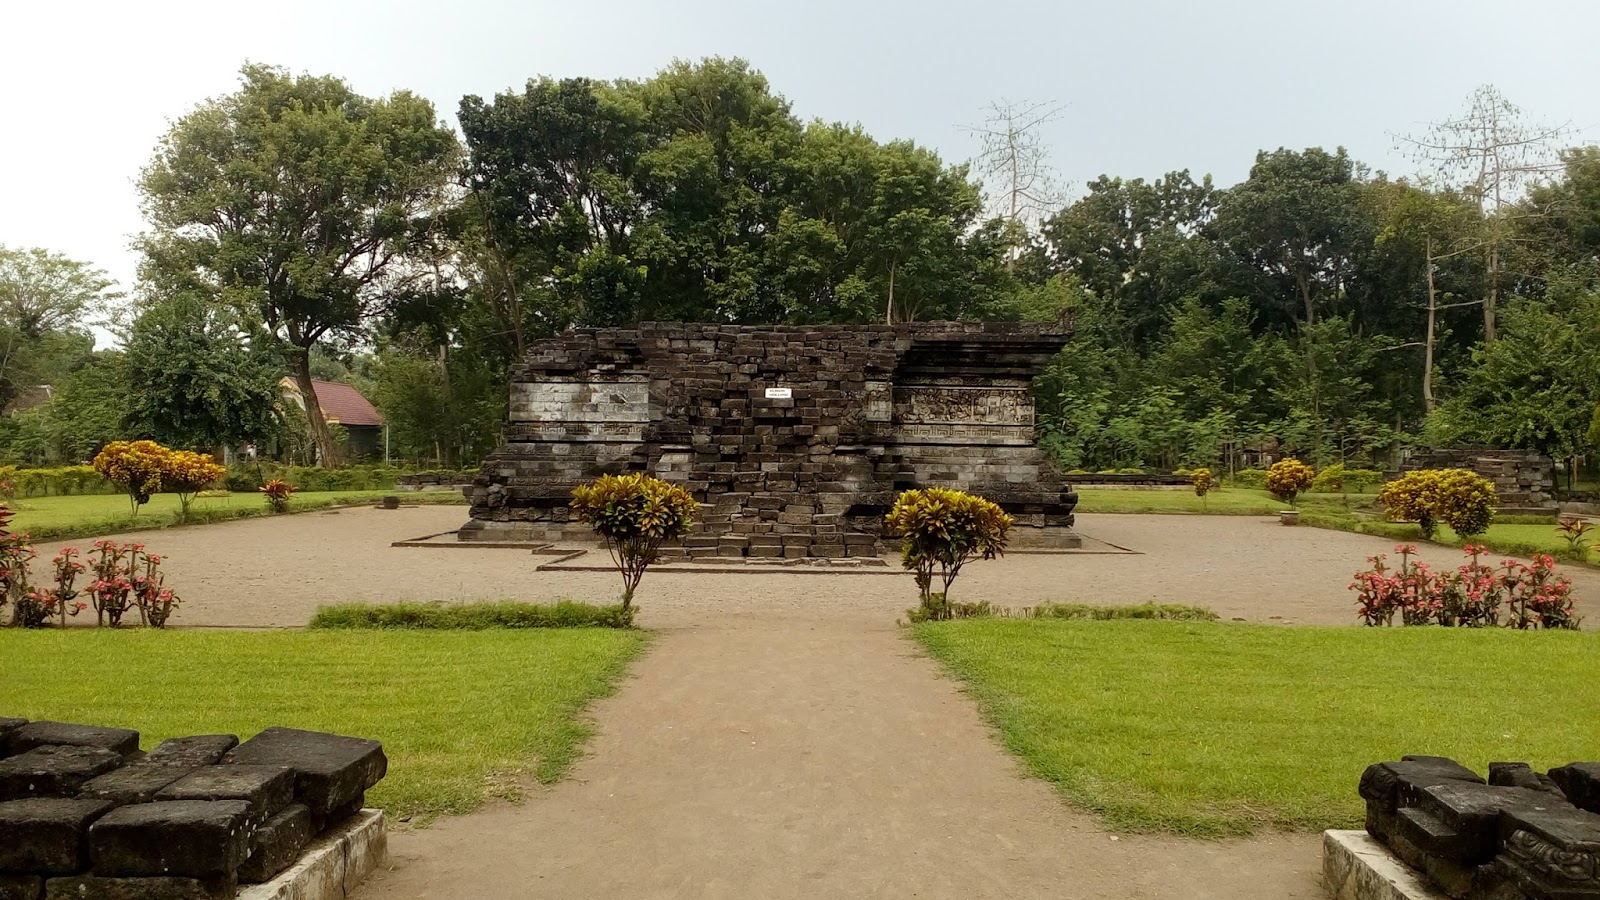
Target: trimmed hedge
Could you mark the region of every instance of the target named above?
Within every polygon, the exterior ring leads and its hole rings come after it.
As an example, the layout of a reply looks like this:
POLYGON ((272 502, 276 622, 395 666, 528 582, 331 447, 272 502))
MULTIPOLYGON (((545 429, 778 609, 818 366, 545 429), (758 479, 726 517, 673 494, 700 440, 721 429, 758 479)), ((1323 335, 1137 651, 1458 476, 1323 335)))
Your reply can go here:
POLYGON ((234 464, 221 481, 229 490, 238 492, 253 491, 266 481, 281 480, 301 491, 318 492, 356 490, 393 490, 398 475, 476 475, 479 470, 414 470, 378 464, 359 464, 329 470, 318 467, 287 466, 274 463, 262 463, 259 467, 254 464, 234 464))
POLYGON ((1140 619, 1190 621, 1216 621, 1220 616, 1207 608, 1189 605, 1148 603, 1128 606, 1109 606, 1051 603, 1032 608, 1028 611, 1030 618, 1052 618, 1082 620, 1105 620, 1140 619))
POLYGON ((596 606, 567 600, 548 605, 510 601, 452 604, 435 601, 428 603, 403 603, 376 605, 353 603, 322 606, 311 620, 312 629, 408 629, 463 630, 592 627, 631 628, 635 610, 616 605, 596 606))

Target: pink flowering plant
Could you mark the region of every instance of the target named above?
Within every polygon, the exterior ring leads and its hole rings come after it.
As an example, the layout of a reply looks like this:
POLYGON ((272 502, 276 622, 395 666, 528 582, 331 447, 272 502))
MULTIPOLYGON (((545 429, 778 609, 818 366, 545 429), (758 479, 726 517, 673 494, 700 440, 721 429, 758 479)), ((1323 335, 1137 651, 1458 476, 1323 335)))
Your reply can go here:
POLYGON ((23 627, 41 627, 56 618, 64 628, 68 616, 76 616, 86 608, 87 604, 77 600, 79 592, 75 587, 77 577, 84 572, 86 567, 76 559, 79 553, 76 547, 65 547, 52 560, 54 571, 54 586, 49 588, 35 588, 29 590, 25 601, 17 607, 17 624, 23 627))
POLYGON ((133 571, 139 562, 135 559, 130 565, 133 602, 138 609, 143 623, 149 627, 164 628, 173 611, 180 601, 175 592, 164 585, 164 574, 158 571, 163 558, 156 554, 142 553, 142 571, 133 571))
POLYGON ((1535 558, 1529 566, 1508 559, 1493 567, 1483 560, 1489 549, 1481 545, 1468 545, 1463 551, 1468 560, 1451 572, 1434 572, 1427 564, 1412 558, 1418 553, 1416 545, 1398 544, 1393 550, 1401 556, 1398 567, 1390 568, 1387 553, 1369 557, 1370 568, 1356 574, 1350 588, 1357 593, 1357 615, 1368 626, 1391 626, 1397 614, 1404 626, 1434 624, 1453 627, 1576 628, 1578 624, 1570 581, 1556 572, 1554 559, 1546 554, 1535 558))
POLYGON ((1519 629, 1545 628, 1576 629, 1581 621, 1576 615, 1570 580, 1557 573, 1554 558, 1546 553, 1533 558, 1532 565, 1525 566, 1508 559, 1502 563, 1509 599, 1510 620, 1506 624, 1519 629))

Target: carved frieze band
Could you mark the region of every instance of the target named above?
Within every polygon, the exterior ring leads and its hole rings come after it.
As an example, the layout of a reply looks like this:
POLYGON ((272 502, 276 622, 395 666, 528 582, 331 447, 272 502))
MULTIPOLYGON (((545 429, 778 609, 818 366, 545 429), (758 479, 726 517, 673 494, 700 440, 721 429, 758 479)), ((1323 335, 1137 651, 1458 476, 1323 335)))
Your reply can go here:
POLYGON ((649 382, 642 378, 614 381, 560 381, 514 382, 511 386, 509 406, 510 423, 644 423, 650 421, 649 382))

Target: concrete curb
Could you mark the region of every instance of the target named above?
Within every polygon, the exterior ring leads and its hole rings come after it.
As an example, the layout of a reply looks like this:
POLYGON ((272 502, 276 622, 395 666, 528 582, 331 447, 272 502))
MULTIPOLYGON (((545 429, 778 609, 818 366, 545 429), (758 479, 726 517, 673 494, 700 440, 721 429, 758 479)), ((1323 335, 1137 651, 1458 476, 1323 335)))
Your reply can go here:
POLYGON ((382 810, 364 809, 344 823, 313 841, 298 862, 267 883, 242 887, 236 900, 342 900, 355 890, 362 880, 381 864, 387 853, 386 819, 382 810))
POLYGON ((1323 876, 1325 885, 1333 900, 1446 900, 1445 896, 1431 887, 1422 876, 1397 859, 1390 851, 1363 830, 1330 830, 1324 832, 1323 876))

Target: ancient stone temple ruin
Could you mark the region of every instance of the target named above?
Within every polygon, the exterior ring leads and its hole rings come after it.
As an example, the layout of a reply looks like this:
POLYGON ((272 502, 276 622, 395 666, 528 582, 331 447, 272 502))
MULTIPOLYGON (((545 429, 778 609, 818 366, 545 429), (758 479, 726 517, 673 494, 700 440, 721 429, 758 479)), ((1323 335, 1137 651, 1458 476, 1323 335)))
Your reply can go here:
POLYGON ((463 540, 537 541, 589 537, 587 530, 567 519, 572 488, 603 473, 645 471, 685 485, 703 505, 696 532, 683 541, 690 556, 829 557, 875 555, 883 550, 882 518, 900 490, 940 485, 975 492, 997 502, 1018 520, 1013 547, 1076 547, 1072 513, 1077 500, 1035 446, 1031 379, 1067 340, 1059 326, 951 323, 861 327, 752 327, 659 323, 626 328, 577 330, 534 345, 513 373, 506 443, 486 460, 469 493, 472 521, 459 533, 463 540))
POLYGON ((1600 900, 1600 763, 1574 763, 1541 773, 1522 763, 1490 763, 1488 779, 1446 757, 1405 756, 1402 760, 1371 765, 1360 778, 1359 793, 1366 803, 1366 832, 1329 832, 1325 841, 1324 876, 1335 900, 1357 900, 1446 896, 1460 900, 1600 900))

